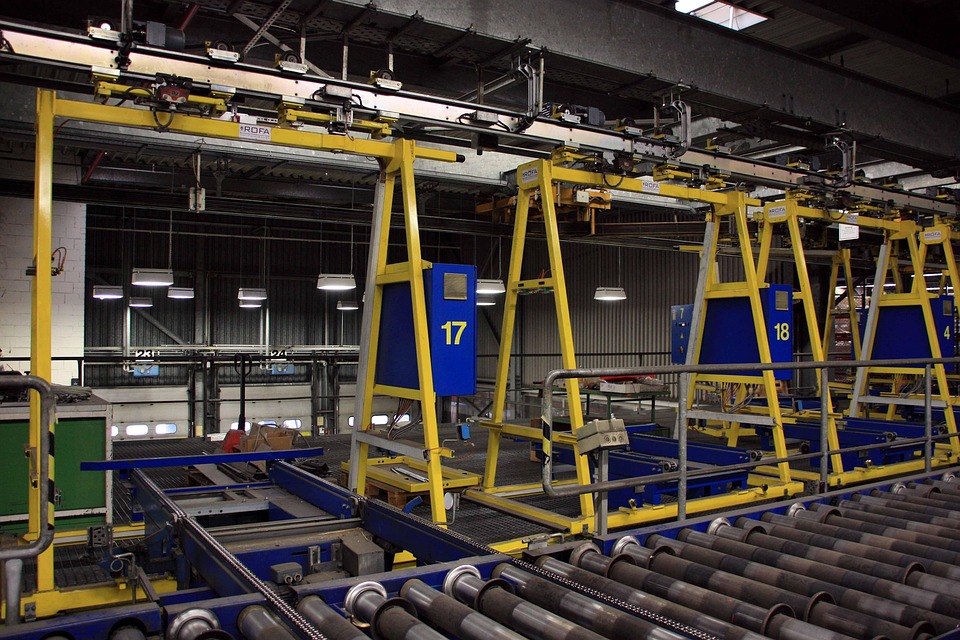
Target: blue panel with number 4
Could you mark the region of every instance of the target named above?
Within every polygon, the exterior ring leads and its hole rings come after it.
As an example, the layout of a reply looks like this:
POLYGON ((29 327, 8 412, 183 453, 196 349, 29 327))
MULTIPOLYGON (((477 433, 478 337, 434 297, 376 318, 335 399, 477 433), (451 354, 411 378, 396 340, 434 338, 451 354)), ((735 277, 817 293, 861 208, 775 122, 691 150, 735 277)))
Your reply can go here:
MULTIPOLYGON (((430 346, 435 391, 438 396, 471 395, 476 392, 476 361, 477 345, 476 322, 476 267, 469 265, 435 264, 423 272, 430 346)), ((377 384, 413 389, 419 389, 410 288, 408 282, 384 285, 380 329, 380 333, 375 380, 377 384)))
MULTIPOLYGON (((749 299, 744 297, 711 299, 706 307, 699 364, 760 363, 759 350, 756 339, 749 299)), ((792 288, 787 285, 772 285, 760 291, 772 362, 791 362, 793 353, 793 299, 792 288)), ((689 339, 689 317, 692 313, 692 304, 671 307, 672 333, 672 361, 678 364, 684 363, 689 339)), ((790 370, 774 371, 774 377, 779 380, 789 380, 793 374, 790 370)), ((730 371, 729 375, 753 375, 746 372, 730 371)))
MULTIPOLYGON (((931 350, 922 308, 918 305, 908 306, 879 306, 873 348, 870 357, 874 359, 904 359, 933 357, 931 350)), ((941 296, 930 299, 932 315, 942 357, 953 357, 955 353, 955 343, 952 329, 954 324, 954 312, 952 296, 941 296)), ((860 316, 860 332, 863 337, 867 314, 863 312, 860 316)), ((947 370, 952 372, 953 367, 948 366, 947 370)))

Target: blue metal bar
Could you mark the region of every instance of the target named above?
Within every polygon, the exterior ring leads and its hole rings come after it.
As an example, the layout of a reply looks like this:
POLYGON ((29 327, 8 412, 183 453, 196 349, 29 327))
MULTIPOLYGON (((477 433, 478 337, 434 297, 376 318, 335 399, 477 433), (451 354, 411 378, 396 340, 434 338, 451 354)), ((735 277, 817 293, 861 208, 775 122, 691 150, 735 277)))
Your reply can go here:
POLYGON ((345 489, 284 462, 280 462, 272 466, 269 471, 270 479, 275 485, 332 515, 342 519, 356 517, 357 496, 345 489))
POLYGON ((28 624, 4 627, 0 627, 0 638, 15 638, 19 640, 41 640, 52 637, 105 638, 114 630, 123 623, 137 622, 148 637, 161 634, 164 628, 162 611, 158 604, 149 602, 140 604, 116 607, 72 614, 68 616, 56 616, 48 619, 35 621, 28 624))
POLYGON ((174 495, 194 493, 206 493, 222 491, 232 491, 248 489, 253 489, 270 488, 274 486, 272 482, 255 482, 251 483, 240 483, 233 485, 216 485, 194 486, 165 489, 164 493, 168 495, 174 495))
MULTIPOLYGON (((707 464, 723 465, 745 463, 751 460, 750 451, 743 449, 705 443, 688 442, 687 445, 688 459, 692 462, 707 464)), ((630 434, 629 438, 631 451, 643 454, 679 459, 681 445, 677 439, 640 434, 630 434)))
POLYGON ((226 453, 192 456, 182 456, 121 460, 93 461, 84 461, 80 463, 80 469, 87 471, 106 471, 164 467, 185 466, 193 465, 272 460, 284 460, 297 458, 318 457, 323 455, 324 451, 322 447, 313 448, 239 453, 226 453))

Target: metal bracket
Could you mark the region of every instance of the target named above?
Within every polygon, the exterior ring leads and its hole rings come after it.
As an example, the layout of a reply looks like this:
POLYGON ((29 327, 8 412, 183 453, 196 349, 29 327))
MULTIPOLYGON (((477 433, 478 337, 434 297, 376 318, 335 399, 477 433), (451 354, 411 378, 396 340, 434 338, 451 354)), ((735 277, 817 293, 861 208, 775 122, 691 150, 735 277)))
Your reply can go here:
POLYGON ((29 477, 31 486, 35 488, 38 486, 38 470, 37 449, 28 445, 24 445, 24 456, 28 459, 29 471, 29 477))

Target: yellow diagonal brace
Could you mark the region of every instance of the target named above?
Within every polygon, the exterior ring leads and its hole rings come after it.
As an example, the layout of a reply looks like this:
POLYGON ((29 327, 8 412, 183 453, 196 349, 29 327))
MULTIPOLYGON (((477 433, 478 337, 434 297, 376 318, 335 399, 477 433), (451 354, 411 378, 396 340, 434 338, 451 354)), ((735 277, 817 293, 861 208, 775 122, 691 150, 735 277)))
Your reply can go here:
MULTIPOLYGON (((441 445, 438 430, 435 392, 424 287, 416 192, 413 170, 415 144, 411 140, 398 140, 396 144, 395 162, 399 161, 399 168, 404 212, 411 300, 421 403, 425 447, 431 452, 440 450, 441 445)), ((428 462, 429 494, 432 516, 435 523, 445 526, 446 518, 441 460, 440 455, 431 455, 428 462)))

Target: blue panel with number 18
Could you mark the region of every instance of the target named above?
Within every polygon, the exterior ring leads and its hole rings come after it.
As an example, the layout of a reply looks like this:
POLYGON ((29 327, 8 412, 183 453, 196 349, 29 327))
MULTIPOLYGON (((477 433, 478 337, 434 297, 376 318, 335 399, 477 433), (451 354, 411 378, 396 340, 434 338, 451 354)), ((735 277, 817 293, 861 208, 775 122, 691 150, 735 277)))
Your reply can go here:
MULTIPOLYGON (((749 299, 744 297, 710 299, 706 306, 699 364, 759 363, 760 359, 749 299)), ((771 285, 760 291, 766 329, 772 362, 791 362, 793 353, 793 289, 786 285, 771 285)), ((685 362, 687 344, 689 339, 689 316, 692 312, 692 305, 672 306, 672 361, 680 365, 685 362)), ((779 380, 788 380, 793 376, 790 370, 774 371, 774 377, 779 380)), ((758 375, 745 372, 729 371, 728 375, 758 375)))

